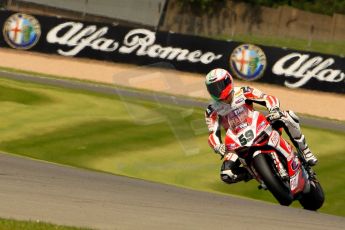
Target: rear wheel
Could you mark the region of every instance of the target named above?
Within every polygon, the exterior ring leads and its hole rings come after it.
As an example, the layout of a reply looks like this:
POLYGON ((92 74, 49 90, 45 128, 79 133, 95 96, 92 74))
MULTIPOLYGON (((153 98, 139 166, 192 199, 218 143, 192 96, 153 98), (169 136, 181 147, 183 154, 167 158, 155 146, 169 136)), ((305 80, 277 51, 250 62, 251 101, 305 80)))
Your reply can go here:
POLYGON ((323 190, 319 182, 315 180, 314 180, 310 182, 310 192, 306 194, 303 194, 302 198, 299 201, 301 205, 302 205, 304 209, 316 211, 318 209, 323 205, 325 197, 324 196, 323 190))
POLYGON ((255 156, 253 161, 254 167, 257 172, 261 177, 268 189, 278 201, 281 205, 287 206, 291 204, 293 200, 289 187, 286 185, 284 183, 281 179, 277 174, 275 168, 274 170, 274 165, 269 162, 265 155, 261 154, 257 154, 259 155, 255 156))

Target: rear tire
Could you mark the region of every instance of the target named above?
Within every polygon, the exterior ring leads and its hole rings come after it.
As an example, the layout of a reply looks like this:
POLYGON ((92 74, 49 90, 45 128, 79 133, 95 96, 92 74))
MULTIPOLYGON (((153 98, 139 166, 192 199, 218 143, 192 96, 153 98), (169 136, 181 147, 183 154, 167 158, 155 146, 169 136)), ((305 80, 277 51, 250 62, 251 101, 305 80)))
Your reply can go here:
POLYGON ((267 161, 266 157, 262 154, 258 154, 258 155, 254 157, 253 161, 254 167, 257 172, 261 177, 268 189, 273 195, 281 205, 288 206, 293 202, 293 198, 290 191, 289 187, 286 186, 281 179, 276 173, 271 164, 267 161))
POLYGON ((303 194, 302 198, 299 201, 301 205, 302 205, 304 209, 315 211, 320 208, 323 204, 325 199, 323 190, 319 182, 317 181, 311 181, 310 188, 310 192, 306 194, 303 194))

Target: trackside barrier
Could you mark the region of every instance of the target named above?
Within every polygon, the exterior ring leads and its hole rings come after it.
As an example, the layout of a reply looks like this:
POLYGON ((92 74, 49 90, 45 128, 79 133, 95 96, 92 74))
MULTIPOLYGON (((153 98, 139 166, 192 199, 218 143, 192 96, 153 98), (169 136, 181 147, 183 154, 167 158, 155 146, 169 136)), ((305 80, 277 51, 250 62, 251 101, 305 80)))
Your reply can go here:
POLYGON ((281 85, 291 88, 303 88, 345 94, 345 58, 336 56, 317 53, 250 44, 246 44, 230 41, 222 41, 194 36, 165 32, 158 32, 140 28, 133 28, 116 25, 77 21, 45 16, 31 15, 8 11, 0 11, 0 24, 2 31, 0 38, 0 47, 8 47, 25 50, 72 57, 83 57, 114 62, 130 63, 138 65, 151 65, 158 62, 167 62, 173 65, 177 70, 202 73, 206 73, 213 68, 220 67, 230 70, 232 74, 241 79, 281 85))

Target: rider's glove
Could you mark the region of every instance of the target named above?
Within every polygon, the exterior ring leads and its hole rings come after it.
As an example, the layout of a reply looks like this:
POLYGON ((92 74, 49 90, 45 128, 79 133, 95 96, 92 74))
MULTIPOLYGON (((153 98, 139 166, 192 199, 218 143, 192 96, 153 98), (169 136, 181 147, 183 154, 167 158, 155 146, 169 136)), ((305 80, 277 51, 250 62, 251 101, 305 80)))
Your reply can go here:
POLYGON ((216 146, 215 146, 214 150, 216 150, 214 151, 222 156, 224 156, 227 152, 225 144, 220 144, 216 146))
POLYGON ((267 119, 270 121, 274 121, 280 119, 283 115, 280 109, 278 108, 280 107, 274 107, 269 110, 269 114, 267 115, 267 119))

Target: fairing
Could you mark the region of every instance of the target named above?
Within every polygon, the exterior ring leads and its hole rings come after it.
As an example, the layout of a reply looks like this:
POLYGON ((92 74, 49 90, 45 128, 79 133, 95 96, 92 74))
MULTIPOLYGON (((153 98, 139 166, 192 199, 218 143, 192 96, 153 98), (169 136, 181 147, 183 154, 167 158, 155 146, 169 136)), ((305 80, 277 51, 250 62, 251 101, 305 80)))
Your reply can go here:
MULTIPOLYGON (((231 111, 228 116, 229 129, 227 131, 225 141, 228 150, 236 152, 241 159, 247 157, 247 153, 250 148, 256 148, 256 154, 278 154, 285 159, 286 165, 286 170, 289 176, 290 189, 292 194, 295 195, 303 191, 307 180, 306 175, 303 171, 301 164, 298 158, 295 154, 290 144, 284 139, 282 137, 278 131, 273 130, 271 126, 264 115, 257 111, 252 110, 244 105, 231 111)), ((276 162, 276 167, 279 168, 279 167, 280 162, 276 162)), ((279 161, 278 157, 277 161, 279 161)))

